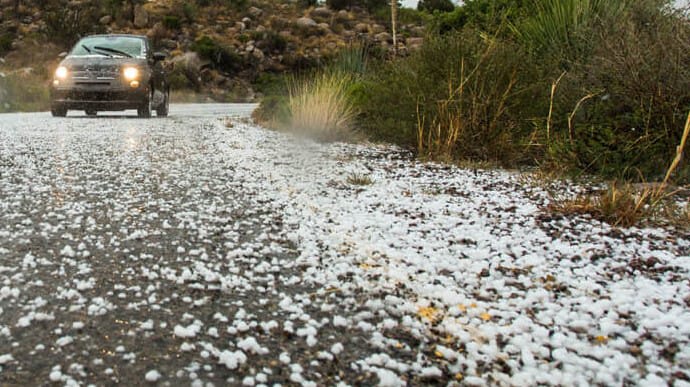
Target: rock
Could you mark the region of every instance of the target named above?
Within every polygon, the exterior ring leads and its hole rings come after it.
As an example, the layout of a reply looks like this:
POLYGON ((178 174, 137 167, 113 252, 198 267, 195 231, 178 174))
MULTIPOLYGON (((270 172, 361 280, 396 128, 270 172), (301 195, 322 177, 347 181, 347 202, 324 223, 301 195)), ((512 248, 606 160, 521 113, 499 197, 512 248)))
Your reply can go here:
POLYGON ((167 49, 172 50, 177 48, 177 42, 171 39, 162 39, 160 43, 162 47, 166 48, 167 49))
POLYGON ((252 53, 253 57, 259 60, 263 60, 265 56, 263 52, 261 50, 255 49, 252 53))
POLYGON ((392 35, 387 32, 383 32, 376 34, 374 37, 376 41, 383 42, 391 42, 392 40, 392 35))
POLYGON ((322 30, 326 32, 329 31, 330 31, 330 25, 327 23, 319 23, 317 26, 322 30))
POLYGON ((144 9, 142 5, 136 5, 134 11, 134 26, 138 28, 143 28, 147 26, 149 21, 148 12, 144 9))
POLYGON ((351 15, 345 10, 340 10, 337 14, 337 19, 341 21, 351 20, 351 15))
POLYGON ((422 45, 424 41, 424 39, 419 37, 410 37, 406 39, 406 43, 407 47, 411 50, 419 49, 422 45))
POLYGON ((368 33, 369 31, 369 26, 365 23, 357 23, 354 28, 354 30, 358 33, 368 33))
POLYGON ((189 73, 198 74, 202 66, 201 60, 196 52, 187 52, 182 55, 175 57, 171 59, 171 64, 175 66, 176 68, 180 67, 189 73))
POLYGON ((414 26, 410 31, 413 36, 418 37, 423 37, 425 34, 425 28, 421 26, 414 26))
POLYGON ((234 28, 239 31, 241 32, 245 30, 246 28, 246 27, 245 23, 241 22, 237 21, 239 22, 236 22, 234 28))
POLYGON ((262 25, 260 25, 256 27, 255 30, 257 33, 263 33, 267 31, 267 28, 262 25))
POLYGON ((317 25, 316 21, 308 17, 302 17, 296 20, 296 24, 298 27, 305 28, 309 28, 316 27, 317 25))
POLYGON ((329 8, 325 7, 317 7, 310 12, 311 16, 319 18, 329 18, 332 16, 332 12, 329 8))
POLYGON ((386 28, 382 25, 378 24, 374 24, 371 29, 372 29, 372 33, 377 34, 381 33, 386 31, 386 28))
POLYGON ((292 36, 292 32, 289 30, 283 30, 279 32, 278 35, 283 38, 287 38, 286 39, 292 36))
POLYGON ((257 18, 259 17, 263 14, 263 10, 254 6, 253 6, 248 9, 248 14, 252 16, 253 18, 257 18))
POLYGON ((107 25, 111 23, 113 18, 112 17, 111 15, 105 15, 99 19, 99 23, 102 25, 107 25))
POLYGON ((252 21, 253 20, 248 17, 244 17, 242 20, 242 24, 243 22, 246 26, 250 26, 252 22, 252 21))

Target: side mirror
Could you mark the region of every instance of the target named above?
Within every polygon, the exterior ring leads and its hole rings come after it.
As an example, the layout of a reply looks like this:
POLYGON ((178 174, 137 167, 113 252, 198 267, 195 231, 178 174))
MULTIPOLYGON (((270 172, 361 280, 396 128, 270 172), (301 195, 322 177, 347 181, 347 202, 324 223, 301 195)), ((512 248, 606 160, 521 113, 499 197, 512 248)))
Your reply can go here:
POLYGON ((168 56, 164 53, 160 52, 155 52, 153 55, 154 60, 157 61, 162 61, 166 59, 167 57, 168 56))
POLYGON ((66 52, 62 52, 57 56, 62 59, 66 57, 69 54, 66 52))

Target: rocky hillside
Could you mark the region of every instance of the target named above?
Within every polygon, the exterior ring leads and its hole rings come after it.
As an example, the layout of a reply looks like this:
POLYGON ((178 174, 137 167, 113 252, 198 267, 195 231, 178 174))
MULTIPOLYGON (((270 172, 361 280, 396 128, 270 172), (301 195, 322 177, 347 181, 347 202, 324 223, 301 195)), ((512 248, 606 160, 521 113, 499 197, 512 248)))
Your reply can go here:
MULTIPOLYGON (((383 11, 373 15, 358 6, 336 11, 325 6, 306 6, 304 1, 282 0, 215 1, 211 0, 182 1, 178 0, 153 0, 141 3, 135 0, 0 0, 0 76, 28 77, 47 81, 57 62, 57 54, 66 50, 81 36, 93 33, 131 33, 148 35, 160 51, 167 51, 174 88, 178 90, 186 89, 211 96, 214 100, 253 100, 261 96, 261 89, 281 74, 303 70, 323 63, 351 44, 370 43, 378 55, 385 55, 393 48, 390 24, 383 11)), ((420 45, 424 31, 420 23, 400 25, 399 51, 403 53, 420 45)), ((5 90, 5 105, 9 98, 5 90)))

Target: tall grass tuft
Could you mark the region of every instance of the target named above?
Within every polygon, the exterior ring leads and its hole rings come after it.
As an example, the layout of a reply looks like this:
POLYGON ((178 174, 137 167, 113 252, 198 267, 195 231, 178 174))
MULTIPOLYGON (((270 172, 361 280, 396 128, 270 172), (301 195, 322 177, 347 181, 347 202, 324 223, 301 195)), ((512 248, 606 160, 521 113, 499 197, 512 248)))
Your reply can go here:
POLYGON ((348 89, 351 84, 352 76, 338 71, 325 71, 316 74, 312 78, 297 80, 293 80, 289 86, 289 100, 288 104, 291 116, 291 129, 296 133, 306 135, 322 141, 331 141, 344 140, 350 138, 352 127, 352 121, 355 115, 354 109, 348 95, 348 89))

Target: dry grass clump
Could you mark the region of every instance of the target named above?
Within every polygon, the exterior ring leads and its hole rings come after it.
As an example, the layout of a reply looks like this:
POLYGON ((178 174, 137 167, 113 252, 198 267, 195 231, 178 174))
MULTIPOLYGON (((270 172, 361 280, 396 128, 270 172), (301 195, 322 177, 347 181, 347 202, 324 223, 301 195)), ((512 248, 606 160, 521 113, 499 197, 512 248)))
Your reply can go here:
POLYGON ((681 209, 674 198, 681 191, 676 189, 669 189, 669 182, 672 175, 681 163, 684 149, 690 132, 690 114, 689 112, 680 144, 676 150, 676 154, 670 165, 663 181, 658 184, 650 184, 634 185, 630 183, 619 184, 614 181, 607 190, 592 194, 581 194, 573 199, 557 200, 549 206, 550 210, 558 213, 569 214, 588 214, 598 219, 616 226, 629 227, 642 222, 660 218, 671 223, 687 227, 690 223, 690 203, 686 203, 685 209, 681 209))
POLYGON ((596 219, 609 223, 615 226, 630 227, 645 219, 650 219, 656 211, 659 202, 654 200, 654 190, 650 188, 639 191, 630 184, 621 185, 614 183, 607 190, 592 194, 582 194, 572 199, 556 201, 549 206, 549 210, 557 213, 575 215, 589 214, 596 219))
POLYGON ((335 71, 324 71, 310 78, 292 82, 289 88, 289 99, 288 104, 291 118, 290 129, 299 134, 304 134, 323 141, 332 141, 350 138, 352 127, 352 122, 355 115, 354 109, 348 95, 348 88, 351 82, 351 76, 335 71))
POLYGON ((354 173, 352 173, 347 177, 346 182, 351 185, 362 186, 370 185, 374 183, 370 176, 362 174, 354 173))

